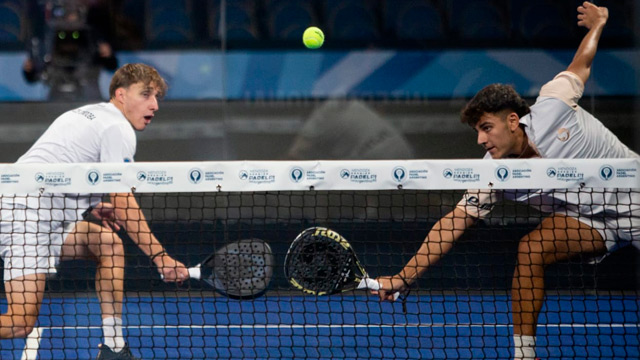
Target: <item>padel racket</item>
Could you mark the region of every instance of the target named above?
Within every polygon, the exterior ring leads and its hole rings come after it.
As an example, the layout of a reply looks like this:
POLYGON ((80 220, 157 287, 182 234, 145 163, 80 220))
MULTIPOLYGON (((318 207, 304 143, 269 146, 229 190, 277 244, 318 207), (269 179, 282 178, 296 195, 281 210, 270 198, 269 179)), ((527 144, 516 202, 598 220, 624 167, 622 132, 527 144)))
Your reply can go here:
MULTIPOLYGON (((348 241, 335 231, 322 227, 313 227, 303 231, 293 241, 287 253, 285 260, 285 276, 292 285, 306 293, 317 295, 329 295, 356 289, 362 289, 379 290, 381 286, 379 282, 369 277, 348 241)), ((393 298, 398 299, 400 294, 396 291, 393 298)))
POLYGON ((190 278, 202 281, 210 286, 223 295, 235 299, 251 299, 259 297, 265 293, 272 279, 275 260, 270 246, 263 240, 252 238, 229 243, 217 250, 196 266, 188 269, 190 278))

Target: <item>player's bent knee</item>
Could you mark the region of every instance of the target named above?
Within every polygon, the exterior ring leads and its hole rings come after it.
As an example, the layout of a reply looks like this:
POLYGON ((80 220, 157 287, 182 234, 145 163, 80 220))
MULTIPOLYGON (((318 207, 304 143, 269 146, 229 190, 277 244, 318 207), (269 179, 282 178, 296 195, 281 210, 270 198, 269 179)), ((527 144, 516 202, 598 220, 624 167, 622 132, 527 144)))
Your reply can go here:
POLYGON ((13 334, 12 334, 14 338, 25 338, 32 333, 35 327, 36 326, 33 325, 29 326, 13 326, 11 330, 13 334))
POLYGON ((106 233, 101 236, 100 249, 100 256, 124 256, 124 246, 122 241, 119 236, 114 233, 106 233))
POLYGON ((10 337, 15 338, 24 338, 33 332, 36 322, 37 316, 13 315, 11 319, 12 326, 10 328, 10 337))
POLYGON ((544 253, 541 241, 533 241, 527 236, 522 238, 520 242, 518 247, 518 251, 517 255, 518 263, 522 265, 540 265, 544 264, 544 253))

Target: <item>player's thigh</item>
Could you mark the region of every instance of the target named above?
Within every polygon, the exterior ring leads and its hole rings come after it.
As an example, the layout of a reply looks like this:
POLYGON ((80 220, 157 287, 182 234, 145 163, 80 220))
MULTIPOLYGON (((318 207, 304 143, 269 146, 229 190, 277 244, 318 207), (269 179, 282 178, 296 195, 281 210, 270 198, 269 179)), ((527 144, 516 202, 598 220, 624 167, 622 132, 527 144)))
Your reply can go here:
POLYGON ((29 324, 34 323, 36 319, 27 317, 37 317, 44 296, 46 280, 46 273, 37 273, 15 278, 5 282, 5 291, 7 299, 7 310, 6 314, 10 316, 16 316, 19 321, 23 321, 29 324))
POLYGON ((122 245, 121 239, 110 229, 94 223, 85 221, 80 221, 70 233, 66 237, 62 247, 62 260, 83 259, 95 260, 99 257, 104 255, 111 256, 121 251, 122 245))
POLYGON ((554 215, 544 219, 538 226, 538 227, 524 237, 521 242, 519 248, 519 253, 525 253, 538 255, 545 265, 566 260, 580 254, 587 254, 596 255, 604 253, 606 250, 605 242, 599 232, 586 224, 581 222, 574 218, 561 215, 554 215))

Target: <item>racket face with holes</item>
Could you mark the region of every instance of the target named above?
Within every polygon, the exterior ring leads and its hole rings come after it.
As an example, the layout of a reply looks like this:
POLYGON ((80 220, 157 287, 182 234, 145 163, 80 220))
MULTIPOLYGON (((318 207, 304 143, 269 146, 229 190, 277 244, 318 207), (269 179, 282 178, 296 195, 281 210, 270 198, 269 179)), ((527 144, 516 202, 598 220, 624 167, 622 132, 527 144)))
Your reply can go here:
POLYGON ((200 265, 202 273, 201 280, 208 284, 227 297, 239 299, 250 299, 258 297, 265 293, 272 279, 275 262, 271 248, 265 241, 253 238, 230 243, 222 247, 212 254, 204 261, 200 265))
POLYGON ((350 245, 341 235, 334 231, 323 227, 314 227, 305 230, 296 237, 289 248, 285 261, 285 276, 293 286, 307 293, 317 295, 329 295, 355 289, 367 275, 350 245))

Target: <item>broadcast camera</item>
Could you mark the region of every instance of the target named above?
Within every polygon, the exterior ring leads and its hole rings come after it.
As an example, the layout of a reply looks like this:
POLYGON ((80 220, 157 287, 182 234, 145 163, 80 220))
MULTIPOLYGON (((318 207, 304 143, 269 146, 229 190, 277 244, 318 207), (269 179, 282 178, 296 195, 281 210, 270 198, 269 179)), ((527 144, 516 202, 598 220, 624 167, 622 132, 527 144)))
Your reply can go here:
POLYGON ((41 80, 50 87, 49 100, 91 100, 100 98, 98 83, 99 72, 103 66, 109 70, 117 68, 117 61, 109 49, 109 55, 105 57, 99 54, 97 40, 91 25, 87 22, 89 9, 85 0, 46 0, 40 4, 44 10, 45 29, 41 41, 37 36, 31 39, 30 58, 34 72, 29 80, 29 75, 25 66, 25 75, 28 81, 34 81, 41 80))

